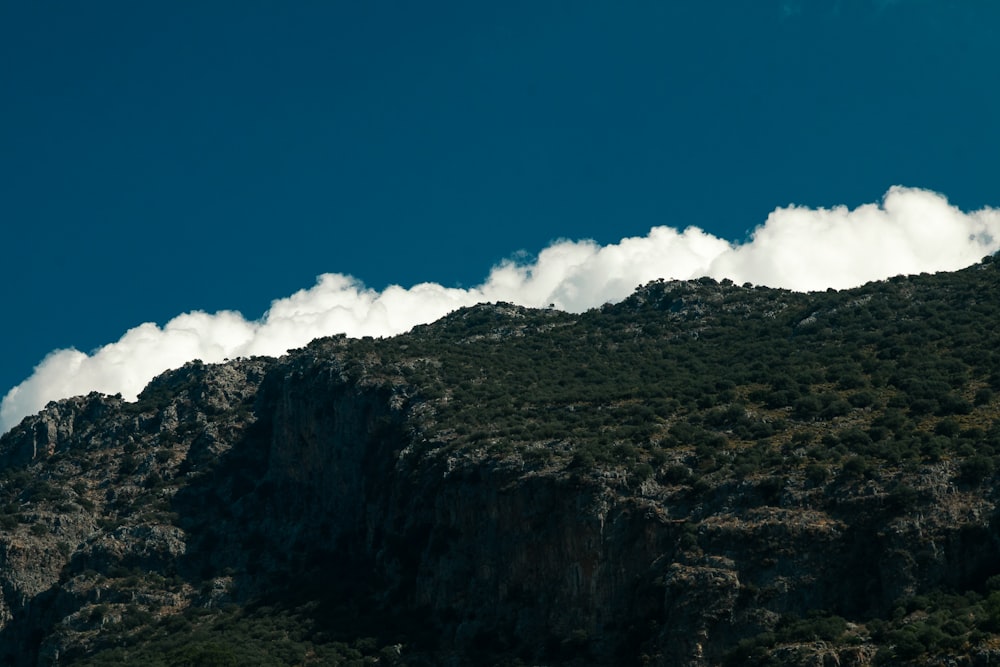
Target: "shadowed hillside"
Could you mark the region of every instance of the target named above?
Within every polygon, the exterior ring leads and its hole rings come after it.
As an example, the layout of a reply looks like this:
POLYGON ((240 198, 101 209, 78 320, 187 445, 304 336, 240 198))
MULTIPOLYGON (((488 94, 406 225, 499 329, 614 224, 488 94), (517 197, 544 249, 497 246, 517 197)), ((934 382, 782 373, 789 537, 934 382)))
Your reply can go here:
POLYGON ((53 403, 0 439, 0 653, 12 665, 591 664, 645 665, 988 664, 1000 661, 1000 550, 996 487, 1000 443, 1000 268, 991 259, 958 273, 895 278, 846 291, 804 294, 710 280, 649 283, 624 301, 578 315, 499 304, 473 306, 389 340, 325 338, 278 359, 254 357, 211 366, 195 362, 154 379, 135 403, 96 394, 53 403))

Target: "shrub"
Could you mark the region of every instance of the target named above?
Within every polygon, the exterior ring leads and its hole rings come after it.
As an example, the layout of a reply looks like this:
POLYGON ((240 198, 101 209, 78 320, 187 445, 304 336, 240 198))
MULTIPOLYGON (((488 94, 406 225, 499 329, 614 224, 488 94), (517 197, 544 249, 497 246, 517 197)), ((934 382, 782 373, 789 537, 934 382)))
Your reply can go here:
POLYGON ((852 456, 845 461, 842 467, 842 470, 844 474, 850 477, 863 477, 869 472, 869 465, 866 459, 860 456, 852 456))
POLYGON ((978 485, 993 473, 994 469, 994 464, 991 458, 980 455, 976 455, 963 461, 960 465, 960 479, 972 485, 978 485))
POLYGON ((961 428, 959 423, 954 418, 948 417, 938 422, 934 429, 934 433, 947 437, 953 437, 959 434, 961 428))
POLYGON ((826 466, 814 463, 807 466, 805 470, 806 479, 812 484, 817 486, 825 482, 829 476, 829 472, 826 466))
POLYGON ((955 414, 960 415, 970 414, 973 409, 973 405, 965 399, 952 393, 948 393, 939 399, 938 403, 937 414, 942 416, 955 414))
POLYGON ((851 394, 848 398, 850 405, 856 408, 863 408, 873 406, 876 402, 876 397, 874 393, 870 391, 862 391, 851 394))
POLYGON ((664 470, 660 477, 661 481, 668 484, 683 484, 688 482, 691 477, 691 472, 686 466, 679 464, 672 464, 664 470))
POLYGON ((836 398, 825 405, 820 412, 820 416, 824 419, 831 419, 839 416, 843 416, 850 413, 851 407, 848 402, 840 398, 836 398))
POLYGON ((818 416, 823 408, 822 401, 816 396, 811 394, 802 397, 796 400, 793 405, 793 416, 799 419, 806 420, 812 419, 818 416))

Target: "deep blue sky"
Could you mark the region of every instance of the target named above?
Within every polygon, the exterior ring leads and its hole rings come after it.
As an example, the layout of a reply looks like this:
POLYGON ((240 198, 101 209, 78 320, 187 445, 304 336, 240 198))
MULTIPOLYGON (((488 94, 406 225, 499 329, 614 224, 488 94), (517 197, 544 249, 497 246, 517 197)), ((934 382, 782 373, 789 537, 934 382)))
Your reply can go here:
POLYGON ((321 272, 349 272, 373 287, 434 281, 450 286, 479 284, 493 264, 521 249, 536 253, 555 238, 594 238, 602 244, 645 233, 654 225, 695 226, 738 241, 774 208, 792 203, 821 206, 875 202, 892 183, 934 189, 967 210, 1000 203, 1000 3, 984 0, 769 0, 617 2, 383 2, 98 2, 0 2, 0 299, 5 317, 0 340, 0 394, 27 376, 48 350, 72 345, 86 352, 144 321, 164 322, 182 311, 234 309, 258 318, 272 300, 309 286, 321 272))

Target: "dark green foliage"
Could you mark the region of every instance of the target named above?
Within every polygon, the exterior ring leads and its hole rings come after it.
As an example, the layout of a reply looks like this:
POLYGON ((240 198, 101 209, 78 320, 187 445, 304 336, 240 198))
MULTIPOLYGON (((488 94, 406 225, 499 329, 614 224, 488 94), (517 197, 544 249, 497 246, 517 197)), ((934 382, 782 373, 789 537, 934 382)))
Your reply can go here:
POLYGON ((975 455, 963 461, 960 465, 960 476, 962 481, 974 485, 978 485, 994 472, 994 463, 992 459, 981 455, 975 455))
MULTIPOLYGON (((820 461, 852 460, 845 469, 849 476, 862 477, 882 463, 938 460, 958 447, 953 421, 975 409, 966 388, 977 372, 970 355, 941 354, 941 350, 958 348, 947 339, 972 340, 962 332, 942 334, 942 328, 928 329, 909 310, 916 308, 943 317, 952 300, 944 293, 934 307, 893 298, 890 284, 861 298, 849 293, 827 293, 820 304, 805 305, 811 296, 728 287, 721 295, 725 306, 700 309, 694 317, 685 308, 721 294, 714 285, 652 283, 623 303, 574 317, 552 311, 529 316, 512 306, 486 306, 459 311, 432 327, 419 328, 408 338, 380 341, 379 357, 389 376, 398 372, 420 387, 418 397, 433 402, 436 427, 455 424, 449 447, 484 446, 498 453, 530 451, 533 461, 567 465, 578 472, 605 465, 632 468, 640 462, 659 468, 644 452, 681 449, 692 453, 686 463, 705 474, 732 470, 743 477, 783 467, 784 459, 761 452, 745 453, 745 444, 781 438, 792 419, 804 424, 848 424, 826 434, 822 447, 809 450, 820 461), (752 317, 768 298, 779 295, 782 300, 802 303, 801 311, 834 324, 834 328, 798 327, 801 317, 788 307, 771 320, 752 317), (946 419, 934 431, 941 439, 928 439, 918 424, 927 417, 946 419), (541 457, 536 445, 548 442, 562 444, 541 457), (880 335, 864 335, 884 325, 880 335), (867 339, 865 352, 856 346, 867 339)), ((340 349, 370 360, 375 347, 360 340, 340 349)), ((812 435, 797 428, 791 437, 812 435)))
POLYGON ((752 638, 741 641, 735 649, 726 655, 725 664, 733 667, 751 664, 766 664, 767 650, 779 644, 823 641, 828 642, 837 642, 844 634, 847 628, 847 621, 839 616, 829 614, 819 610, 813 610, 804 619, 792 614, 782 617, 774 631, 764 632, 752 638))
POLYGON ((926 660, 928 664, 940 664, 931 657, 953 655, 964 647, 981 642, 1000 628, 1000 593, 989 591, 986 597, 972 590, 961 594, 935 591, 926 595, 915 596, 898 601, 892 619, 869 621, 868 625, 873 638, 880 646, 876 662, 880 665, 898 664, 902 660, 926 660))
POLYGON ((811 394, 797 399, 793 405, 793 414, 796 418, 804 420, 812 419, 818 416, 823 408, 822 400, 817 396, 811 394))
MULTIPOLYGON (((126 664, 174 666, 231 666, 290 667, 304 664, 325 665, 402 664, 399 650, 369 637, 345 640, 337 639, 336 630, 323 624, 315 605, 289 610, 268 607, 246 610, 235 607, 213 611, 207 610, 169 616, 157 622, 139 610, 126 611, 120 623, 107 627, 102 631, 104 642, 118 644, 72 662, 83 667, 97 667, 126 664), (146 628, 138 634, 129 631, 140 627, 146 628)), ((91 621, 101 622, 111 611, 105 604, 92 607, 91 621)))
POLYGON ((811 464, 806 468, 805 472, 807 480, 814 485, 819 485, 825 482, 829 477, 829 472, 826 466, 815 464, 811 464))
POLYGON ((974 400, 974 405, 978 406, 987 405, 993 400, 994 394, 993 390, 987 387, 978 390, 975 395, 974 400))
POLYGON ((869 472, 869 463, 864 457, 858 456, 853 456, 846 460, 842 466, 842 470, 845 475, 852 477, 863 477, 869 472))

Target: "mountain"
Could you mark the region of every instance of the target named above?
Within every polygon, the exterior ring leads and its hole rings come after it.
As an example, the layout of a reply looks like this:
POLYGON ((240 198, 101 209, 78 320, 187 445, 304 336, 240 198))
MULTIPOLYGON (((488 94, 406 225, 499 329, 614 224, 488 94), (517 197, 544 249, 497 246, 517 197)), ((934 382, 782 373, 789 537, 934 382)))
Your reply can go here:
POLYGON ((957 273, 892 278, 851 290, 804 294, 709 279, 649 283, 623 301, 578 315, 499 304, 478 305, 389 339, 324 338, 279 358, 246 358, 215 365, 193 362, 155 378, 134 403, 96 393, 53 403, 0 438, 0 658, 10 665, 384 665, 493 664, 747 665, 994 664, 1000 660, 1000 518, 997 489, 1000 445, 1000 264, 989 259, 957 273))

